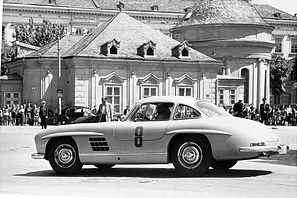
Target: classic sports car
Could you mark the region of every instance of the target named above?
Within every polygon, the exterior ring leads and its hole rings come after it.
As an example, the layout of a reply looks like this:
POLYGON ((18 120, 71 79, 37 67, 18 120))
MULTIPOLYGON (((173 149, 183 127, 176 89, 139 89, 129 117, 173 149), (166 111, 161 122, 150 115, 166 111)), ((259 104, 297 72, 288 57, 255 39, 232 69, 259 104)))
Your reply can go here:
POLYGON ((260 156, 284 153, 289 149, 287 145, 281 145, 279 139, 270 128, 257 122, 232 116, 221 108, 209 102, 198 100, 192 97, 168 96, 145 98, 136 104, 123 121, 113 122, 80 124, 54 127, 42 131, 35 136, 37 152, 31 156, 36 159, 44 159, 48 160, 53 170, 60 174, 73 174, 79 171, 84 164, 93 165, 99 168, 110 168, 116 164, 163 164, 172 163, 178 172, 184 176, 198 176, 204 174, 210 167, 228 169, 235 165, 238 160, 252 159, 260 156))

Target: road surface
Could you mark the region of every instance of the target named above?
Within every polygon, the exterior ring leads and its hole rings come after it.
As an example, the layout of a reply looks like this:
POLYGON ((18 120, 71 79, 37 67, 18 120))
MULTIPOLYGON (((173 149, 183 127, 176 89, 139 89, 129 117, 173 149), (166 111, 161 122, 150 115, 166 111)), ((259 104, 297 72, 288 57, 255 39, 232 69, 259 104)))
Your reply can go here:
POLYGON ((35 134, 40 131, 40 127, 28 126, 0 126, 0 197, 6 197, 10 198, 19 197, 23 198, 40 197, 119 197, 156 198, 207 197, 276 197, 297 198, 297 169, 296 162, 297 140, 297 127, 279 127, 275 129, 279 135, 283 143, 288 143, 291 149, 287 155, 283 156, 274 156, 269 159, 261 159, 242 161, 238 162, 233 168, 227 171, 217 171, 210 169, 206 176, 200 177, 181 177, 177 175, 172 165, 116 165, 113 169, 106 171, 101 171, 93 166, 84 166, 82 170, 78 175, 72 176, 59 176, 55 174, 46 160, 35 160, 31 158, 31 154, 36 152, 33 139, 35 134))

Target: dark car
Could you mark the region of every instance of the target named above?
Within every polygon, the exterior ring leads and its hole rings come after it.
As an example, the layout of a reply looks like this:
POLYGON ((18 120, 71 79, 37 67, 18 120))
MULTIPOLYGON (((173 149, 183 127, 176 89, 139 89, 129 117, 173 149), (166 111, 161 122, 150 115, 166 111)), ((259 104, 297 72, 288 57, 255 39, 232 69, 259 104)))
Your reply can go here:
POLYGON ((56 125, 57 123, 57 117, 53 111, 49 109, 48 112, 47 124, 50 125, 56 125))
POLYGON ((87 107, 79 106, 72 106, 74 107, 69 107, 65 109, 63 109, 62 113, 57 118, 57 123, 63 125, 73 123, 75 120, 84 116, 84 113, 86 110, 89 111, 91 110, 87 107))

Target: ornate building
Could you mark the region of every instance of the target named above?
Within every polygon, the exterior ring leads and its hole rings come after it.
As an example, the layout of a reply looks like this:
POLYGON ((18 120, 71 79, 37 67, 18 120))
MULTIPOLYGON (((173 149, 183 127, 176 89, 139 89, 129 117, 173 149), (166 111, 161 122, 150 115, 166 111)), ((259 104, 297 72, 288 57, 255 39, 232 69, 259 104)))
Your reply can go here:
MULTIPOLYGON (((269 97, 269 68, 267 64, 271 52, 278 51, 280 45, 284 56, 289 57, 296 55, 296 47, 297 21, 295 17, 270 6, 253 5, 247 0, 223 0, 219 1, 199 0, 165 0, 161 1, 151 0, 127 1, 105 0, 87 0, 81 1, 75 0, 71 1, 63 0, 34 0, 30 1, 18 0, 4 0, 2 28, 4 37, 8 42, 11 38, 15 25, 28 22, 31 16, 35 23, 41 23, 43 19, 58 23, 64 24, 69 35, 83 35, 101 25, 117 14, 120 9, 130 16, 139 21, 170 37, 174 34, 174 38, 180 41, 186 40, 192 47, 201 51, 209 56, 222 61, 224 65, 217 68, 216 75, 210 74, 206 66, 203 70, 202 77, 212 82, 211 87, 204 86, 204 94, 195 96, 211 100, 217 104, 233 105, 239 97, 243 97, 246 103, 258 104, 261 97, 269 97), (198 19, 201 14, 209 23, 204 22, 192 24, 190 22, 198 19), (198 4, 207 9, 203 10, 199 13, 198 4), (204 13, 209 10, 214 9, 209 13, 204 13), (196 37, 190 36, 196 33, 196 37), (277 44, 275 49, 273 42, 277 44), (211 19, 216 22, 212 24, 211 19), (280 35, 281 41, 277 39, 280 35)), ((288 86, 292 86, 292 94, 283 100, 292 103, 296 102, 296 90, 291 81, 288 86)), ((20 93, 22 102, 28 102, 24 89, 20 93)), ((5 104, 5 98, 3 93, 1 105, 5 104)), ((18 70, 18 74, 23 77, 24 71, 18 70)), ((23 79, 24 87, 26 83, 23 79)), ((202 93, 200 89, 197 93, 202 93)), ((43 99, 41 94, 39 99, 43 99)))
MULTIPOLYGON (((100 104, 102 96, 107 96, 109 101, 113 104, 116 113, 121 113, 127 105, 133 106, 139 99, 151 96, 162 95, 176 95, 203 98, 208 94, 215 93, 209 91, 215 84, 215 80, 218 69, 222 67, 222 63, 191 48, 187 42, 179 42, 134 19, 123 12, 119 12, 116 16, 84 36, 71 35, 65 36, 61 40, 45 46, 27 56, 8 64, 11 73, 22 75, 23 83, 27 85, 23 87, 23 101, 38 104, 41 99, 48 101, 51 109, 57 106, 57 89, 63 94, 62 103, 70 105, 91 107, 100 104), (59 47, 61 59, 60 70, 57 55, 59 47), (207 74, 202 72, 207 70, 207 74)), ((215 94, 208 99, 215 104, 215 94)))

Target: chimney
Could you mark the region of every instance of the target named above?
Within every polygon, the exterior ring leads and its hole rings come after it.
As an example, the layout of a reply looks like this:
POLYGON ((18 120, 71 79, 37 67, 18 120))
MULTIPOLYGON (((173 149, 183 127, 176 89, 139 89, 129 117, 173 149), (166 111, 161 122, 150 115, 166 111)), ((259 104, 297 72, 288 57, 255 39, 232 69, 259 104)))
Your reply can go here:
POLYGON ((120 0, 118 5, 117 3, 117 7, 119 8, 120 12, 124 9, 124 2, 123 4, 120 0))

